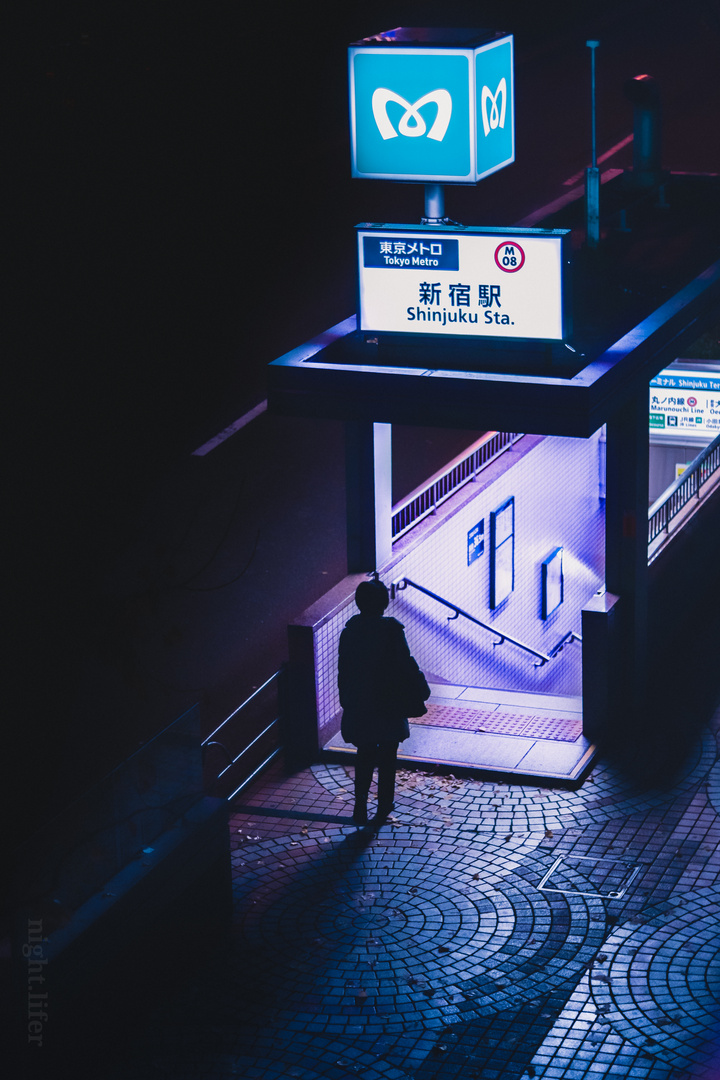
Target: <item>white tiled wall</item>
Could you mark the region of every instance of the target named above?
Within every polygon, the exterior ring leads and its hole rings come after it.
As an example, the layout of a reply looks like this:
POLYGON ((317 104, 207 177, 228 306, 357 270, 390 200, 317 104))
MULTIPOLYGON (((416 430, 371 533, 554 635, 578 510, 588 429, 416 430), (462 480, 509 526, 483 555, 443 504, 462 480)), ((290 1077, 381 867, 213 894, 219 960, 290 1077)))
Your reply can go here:
MULTIPOLYGON (((588 440, 553 437, 526 437, 531 448, 505 454, 492 468, 494 480, 477 484, 477 496, 468 499, 468 487, 445 507, 445 520, 414 543, 412 532, 400 545, 404 554, 379 572, 386 584, 406 576, 462 608, 479 619, 547 654, 569 630, 581 631, 581 610, 604 580, 604 503, 599 497, 597 435, 588 440), (495 611, 489 609, 490 514, 512 496, 515 500, 515 589, 508 599, 495 611), (541 618, 541 563, 557 546, 564 546, 564 602, 546 621, 541 618), (484 518, 485 551, 475 562, 467 566, 467 533, 484 518)), ((508 643, 493 648, 493 635, 462 618, 448 620, 448 609, 408 586, 391 604, 388 613, 404 623, 410 648, 424 671, 454 684, 571 695, 581 694, 581 647, 577 644, 568 645, 551 663, 536 669, 533 657, 508 643)), ((355 609, 351 595, 347 604, 315 629, 317 697, 321 728, 330 723, 339 710, 336 686, 336 662, 339 633, 355 609)))

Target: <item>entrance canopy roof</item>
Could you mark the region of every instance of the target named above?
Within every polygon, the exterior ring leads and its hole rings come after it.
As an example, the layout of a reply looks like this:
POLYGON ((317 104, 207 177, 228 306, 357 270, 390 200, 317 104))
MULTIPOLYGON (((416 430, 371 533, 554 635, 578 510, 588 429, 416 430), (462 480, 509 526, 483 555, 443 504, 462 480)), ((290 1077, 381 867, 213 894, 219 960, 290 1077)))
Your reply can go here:
POLYGON ((515 430, 538 434, 589 437, 630 395, 647 390, 649 381, 716 319, 720 300, 720 264, 719 260, 608 346, 584 353, 567 345, 535 350, 493 351, 475 345, 472 350, 454 347, 442 341, 408 346, 371 341, 357 335, 355 315, 269 364, 269 404, 274 411, 289 415, 455 428, 515 430))

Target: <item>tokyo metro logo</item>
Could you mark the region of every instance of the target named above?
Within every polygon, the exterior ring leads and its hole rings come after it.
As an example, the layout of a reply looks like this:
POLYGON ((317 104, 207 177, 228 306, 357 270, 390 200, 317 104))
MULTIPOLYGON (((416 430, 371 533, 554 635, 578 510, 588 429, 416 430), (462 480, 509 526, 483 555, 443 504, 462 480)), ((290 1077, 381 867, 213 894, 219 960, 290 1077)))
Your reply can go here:
MULTIPOLYGON (((440 142, 444 139, 452 114, 452 97, 446 89, 439 88, 424 95, 412 104, 400 95, 384 87, 378 87, 374 92, 372 98, 372 110, 375 122, 383 140, 395 138, 399 135, 412 138, 421 137, 427 133, 427 138, 440 142), (406 109, 399 120, 397 131, 389 119, 387 108, 390 101, 406 109), (429 131, 420 110, 431 103, 437 106, 437 114, 429 131)), ((505 111, 503 98, 503 124, 505 111)))
POLYGON ((510 35, 475 48, 393 48, 358 45, 349 48, 349 73, 352 175, 361 178, 472 183, 514 161, 514 111, 512 39, 510 35))
POLYGON ((507 101, 507 86, 505 77, 501 77, 494 95, 487 85, 483 85, 481 96, 481 111, 484 136, 488 136, 491 130, 499 128, 504 129, 505 125, 507 101), (501 104, 498 108, 498 98, 501 98, 501 104), (487 110, 490 103, 490 111, 487 110))

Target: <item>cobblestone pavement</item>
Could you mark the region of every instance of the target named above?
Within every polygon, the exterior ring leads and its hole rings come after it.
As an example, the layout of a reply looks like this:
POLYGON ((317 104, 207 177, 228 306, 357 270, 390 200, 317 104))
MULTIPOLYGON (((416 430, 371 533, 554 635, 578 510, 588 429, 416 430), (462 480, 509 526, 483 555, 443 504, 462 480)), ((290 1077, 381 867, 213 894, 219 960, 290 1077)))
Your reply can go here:
POLYGON ((246 1078, 441 1080, 592 1080, 597 1076, 677 1080, 719 1080, 720 1076, 720 709, 670 790, 642 790, 602 761, 578 792, 406 771, 399 774, 395 813, 383 828, 357 830, 351 825, 352 771, 339 764, 320 764, 291 777, 268 772, 233 810, 231 828, 235 913, 231 944, 194 982, 164 1000, 107 1074, 113 1080, 165 1076, 183 1080, 246 1078))

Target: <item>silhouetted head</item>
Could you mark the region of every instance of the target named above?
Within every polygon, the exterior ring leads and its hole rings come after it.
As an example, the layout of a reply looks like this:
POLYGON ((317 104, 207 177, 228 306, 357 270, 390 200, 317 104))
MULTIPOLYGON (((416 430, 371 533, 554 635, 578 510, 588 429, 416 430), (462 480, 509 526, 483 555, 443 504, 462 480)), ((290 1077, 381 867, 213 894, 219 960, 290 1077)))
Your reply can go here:
POLYGON ((389 593, 383 582, 378 581, 364 581, 359 584, 356 590, 355 597, 356 604, 361 613, 372 615, 382 615, 389 603, 389 593))

